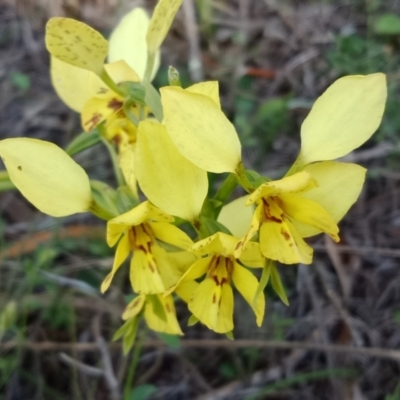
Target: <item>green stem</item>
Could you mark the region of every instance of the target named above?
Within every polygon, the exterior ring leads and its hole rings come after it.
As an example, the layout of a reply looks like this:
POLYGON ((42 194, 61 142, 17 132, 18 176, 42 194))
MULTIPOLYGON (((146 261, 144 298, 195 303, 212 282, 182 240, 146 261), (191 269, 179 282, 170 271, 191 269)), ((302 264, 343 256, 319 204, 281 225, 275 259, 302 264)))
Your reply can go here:
POLYGON ((240 162, 237 167, 235 171, 238 182, 247 192, 251 193, 256 189, 253 185, 249 180, 246 174, 246 171, 242 162, 240 162))
POLYGON ((123 399, 126 400, 131 400, 132 385, 139 360, 140 354, 143 346, 144 338, 145 336, 143 331, 136 343, 132 357, 129 367, 125 383, 123 399))
POLYGON ((118 186, 124 186, 125 184, 125 180, 122 174, 122 172, 119 166, 118 158, 115 149, 106 138, 102 135, 101 134, 101 139, 103 143, 107 149, 109 153, 112 163, 116 179, 117 179, 118 186))
POLYGON ((132 110, 132 105, 135 104, 135 101, 129 99, 125 101, 123 107, 125 115, 135 126, 138 126, 140 121, 137 117, 132 110))
POLYGON ((149 82, 151 81, 151 77, 153 72, 156 54, 148 52, 147 56, 147 60, 146 69, 144 75, 143 80, 149 82))
POLYGON ((112 79, 104 68, 103 67, 102 73, 101 71, 100 77, 105 84, 114 92, 124 98, 127 96, 127 93, 118 86, 112 79))
POLYGON ((216 213, 215 218, 217 218, 222 207, 227 201, 231 194, 238 184, 237 176, 235 174, 231 173, 230 173, 224 181, 218 190, 214 197, 214 199, 220 202, 221 202, 221 204, 215 211, 216 213))

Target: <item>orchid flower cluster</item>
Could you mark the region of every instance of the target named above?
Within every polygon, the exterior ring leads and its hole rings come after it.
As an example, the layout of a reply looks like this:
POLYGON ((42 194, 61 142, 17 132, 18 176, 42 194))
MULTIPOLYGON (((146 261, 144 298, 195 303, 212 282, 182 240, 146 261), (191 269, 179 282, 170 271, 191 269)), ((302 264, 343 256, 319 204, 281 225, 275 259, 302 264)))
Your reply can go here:
POLYGON ((169 85, 157 91, 151 82, 160 64, 159 49, 183 0, 160 0, 150 20, 144 9, 136 8, 124 17, 107 40, 97 31, 78 21, 66 18, 52 18, 46 26, 46 46, 51 55, 51 76, 54 87, 61 99, 71 108, 80 113, 83 132, 64 150, 52 143, 30 138, 11 138, 0 141, 0 155, 14 184, 27 199, 42 212, 57 217, 83 212, 90 212, 107 221, 107 244, 115 249, 115 259, 111 271, 101 284, 101 292, 107 292, 118 270, 129 259, 129 279, 135 296, 121 316, 125 321, 116 334, 116 338, 123 337, 125 352, 132 346, 142 316, 151 330, 178 335, 183 334, 177 319, 174 303, 178 297, 186 303, 191 314, 189 326, 199 322, 216 332, 233 337, 234 287, 252 309, 258 326, 262 325, 265 309, 264 289, 269 281, 284 303, 287 299, 276 264, 312 264, 313 250, 304 239, 325 232, 335 241, 339 241, 337 224, 356 200, 362 188, 366 170, 359 165, 336 161, 364 143, 378 129, 383 113, 387 94, 385 76, 379 73, 365 76, 348 76, 338 79, 316 101, 301 128, 301 149, 295 162, 282 179, 272 180, 244 167, 241 155, 241 144, 234 127, 221 110, 218 82, 206 81, 182 89, 178 72, 173 68, 168 69, 169 85), (71 155, 102 141, 110 153, 118 183, 117 189, 90 179, 84 170, 72 159, 71 155), (218 189, 209 186, 208 173, 225 174, 218 189), (233 190, 239 186, 244 195, 231 201, 233 190))

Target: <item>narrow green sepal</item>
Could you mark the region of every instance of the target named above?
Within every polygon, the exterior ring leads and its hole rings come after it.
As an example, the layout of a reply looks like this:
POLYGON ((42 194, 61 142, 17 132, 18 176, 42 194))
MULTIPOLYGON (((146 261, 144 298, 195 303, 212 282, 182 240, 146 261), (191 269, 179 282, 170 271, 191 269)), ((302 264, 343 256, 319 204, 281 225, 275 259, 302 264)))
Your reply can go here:
POLYGON ((189 318, 188 322, 188 326, 192 326, 198 323, 199 321, 199 319, 192 314, 189 318))
POLYGON ((116 202, 116 206, 119 212, 119 214, 122 214, 129 211, 138 205, 138 199, 135 198, 130 189, 128 186, 120 186, 117 191, 116 202))
POLYGON ((160 94, 157 91, 151 83, 147 81, 143 81, 142 83, 145 89, 145 102, 159 122, 162 123, 163 119, 163 111, 160 94))
POLYGON ((91 180, 90 182, 92 193, 92 197, 95 204, 95 208, 104 214, 108 218, 102 218, 107 220, 115 217, 119 215, 119 212, 116 203, 117 194, 116 190, 111 187, 107 184, 103 182, 95 180, 91 180))
POLYGON ((284 288, 278 271, 275 262, 271 267, 271 280, 272 286, 274 290, 280 298, 283 303, 288 306, 289 302, 284 288))
POLYGON ((71 141, 65 150, 68 155, 72 156, 85 150, 101 142, 101 138, 100 133, 97 129, 92 130, 94 131, 88 132, 82 132, 71 141))

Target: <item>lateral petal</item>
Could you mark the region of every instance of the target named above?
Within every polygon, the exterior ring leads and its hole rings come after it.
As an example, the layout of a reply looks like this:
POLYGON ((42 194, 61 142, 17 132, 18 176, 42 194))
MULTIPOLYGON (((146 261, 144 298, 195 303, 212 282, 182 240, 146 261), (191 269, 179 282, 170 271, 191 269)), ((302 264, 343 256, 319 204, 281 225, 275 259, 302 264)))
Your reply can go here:
POLYGON ((234 172, 241 160, 241 145, 234 127, 211 98, 201 94, 193 93, 178 87, 165 87, 160 89, 164 115, 164 123, 172 140, 182 155, 188 159, 200 168, 214 173, 229 172, 234 172))
POLYGON ((175 246, 182 249, 188 249, 193 243, 192 239, 184 232, 176 226, 169 223, 163 222, 150 222, 149 224, 151 227, 154 235, 157 239, 175 246))
POLYGON ((268 220, 261 225, 260 232, 260 247, 263 254, 266 258, 278 261, 284 264, 295 264, 299 263, 310 264, 312 260, 313 249, 307 245, 294 228, 292 229, 290 222, 286 220, 280 223, 268 220))
POLYGON ((40 140, 27 138, 12 138, 0 141, 0 155, 7 169, 11 180, 22 194, 37 208, 44 213, 57 217, 65 216, 81 212, 89 211, 92 203, 92 197, 89 179, 85 171, 62 149, 52 143, 40 140))
MULTIPOLYGON (((327 210, 336 223, 340 221, 356 201, 361 192, 365 178, 366 169, 358 165, 354 164, 330 161, 326 161, 305 166, 305 170, 311 174, 318 184, 318 187, 302 194, 303 197, 316 202, 326 210, 327 210)), ((302 237, 309 237, 318 234, 319 230, 310 226, 304 225, 297 221, 292 222, 302 237)))
MULTIPOLYGON (((147 61, 147 49, 146 34, 149 24, 149 17, 144 9, 137 7, 123 17, 111 34, 109 41, 109 51, 108 58, 109 62, 124 60, 139 76, 141 81, 143 79, 147 61)), ((160 58, 158 52, 153 72, 153 78, 159 67, 160 58)))
POLYGON ((156 206, 172 215, 175 215, 187 220, 192 221, 198 217, 208 190, 208 180, 206 171, 199 168, 182 155, 175 146, 163 125, 152 121, 142 121, 139 126, 137 134, 136 155, 136 162, 135 167, 139 184, 144 193, 156 206))
POLYGON ((106 277, 103 281, 101 285, 101 292, 104 293, 109 287, 114 276, 122 264, 127 258, 131 250, 128 236, 124 234, 118 244, 115 255, 112 269, 110 273, 106 277))
POLYGON ((261 326, 263 321, 265 309, 265 296, 261 295, 257 297, 256 304, 254 304, 254 297, 258 286, 258 282, 254 275, 249 271, 237 263, 235 263, 232 274, 232 279, 237 289, 241 294, 253 310, 256 316, 256 322, 258 326, 261 326))
POLYGON ((157 295, 165 313, 167 320, 165 321, 159 318, 159 316, 154 312, 152 303, 148 301, 145 306, 145 318, 146 322, 150 329, 158 332, 162 332, 170 334, 183 335, 181 329, 177 320, 175 308, 174 303, 172 296, 163 297, 162 295, 157 295))
POLYGON ((267 197, 276 195, 284 193, 296 193, 306 191, 311 189, 317 186, 317 184, 311 175, 306 171, 302 171, 295 174, 288 176, 281 179, 265 183, 258 187, 248 198, 245 204, 249 205, 254 203, 263 197, 267 197))
POLYGON ((208 82, 203 82, 197 83, 185 89, 185 90, 190 92, 193 93, 201 94, 209 97, 214 101, 219 108, 221 108, 219 92, 219 85, 218 81, 206 81, 208 82))
POLYGON ((213 279, 208 279, 208 278, 201 282, 195 291, 191 300, 188 305, 189 310, 204 324, 210 329, 215 331, 218 333, 224 333, 232 331, 233 327, 233 294, 232 289, 229 284, 217 285, 213 279))
POLYGON ((282 200, 280 205, 282 209, 292 220, 301 222, 301 223, 312 226, 320 231, 328 234, 335 242, 339 241, 339 237, 338 234, 339 230, 334 220, 328 212, 316 202, 295 194, 289 194, 287 195, 280 195, 278 199, 282 200))
POLYGON ((130 271, 130 280, 134 291, 139 294, 149 294, 162 293, 166 290, 157 264, 152 253, 143 251, 136 249, 131 260, 130 271))
POLYGON ((127 306, 124 311, 122 315, 122 319, 127 320, 132 318, 138 315, 142 310, 146 300, 146 295, 141 294, 135 297, 127 306))
POLYGON ((254 207, 244 205, 248 197, 247 195, 242 197, 238 198, 227 204, 223 206, 220 213, 218 217, 218 222, 222 223, 233 235, 240 238, 246 235, 250 228, 251 223, 254 209, 254 207))
POLYGON ((75 111, 80 112, 86 102, 98 92, 105 85, 98 76, 91 71, 77 67, 73 65, 60 60, 58 58, 51 56, 51 65, 50 70, 52 83, 54 88, 58 95, 66 105, 75 111))
POLYGON ((377 73, 364 76, 359 75, 343 77, 334 82, 315 102, 301 129, 301 138, 302 142, 300 156, 301 164, 305 165, 317 161, 330 160, 344 156, 368 140, 380 125, 385 106, 387 92, 385 75, 381 73, 377 73))

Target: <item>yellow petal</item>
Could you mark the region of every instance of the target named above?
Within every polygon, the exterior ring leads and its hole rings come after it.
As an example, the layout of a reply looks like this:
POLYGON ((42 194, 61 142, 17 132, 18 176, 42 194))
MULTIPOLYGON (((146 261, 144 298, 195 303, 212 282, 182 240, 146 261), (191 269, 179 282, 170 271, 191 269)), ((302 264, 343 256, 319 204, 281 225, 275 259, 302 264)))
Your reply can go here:
POLYGON ((131 68, 125 60, 120 60, 104 65, 104 68, 115 83, 128 82, 140 82, 140 78, 138 74, 131 68))
POLYGON ((190 92, 193 93, 201 94, 209 97, 215 102, 219 109, 221 107, 219 93, 219 85, 218 81, 209 81, 207 82, 203 82, 197 83, 185 89, 185 90, 190 92))
POLYGON ((101 292, 104 293, 108 289, 115 274, 119 268, 128 256, 131 250, 128 236, 124 235, 118 244, 111 272, 106 276, 101 285, 101 292))
MULTIPOLYGON (((131 210, 112 219, 108 221, 107 227, 107 231, 110 231, 110 236, 108 232, 106 236, 115 237, 115 232, 123 230, 128 227, 135 226, 139 225, 145 221, 150 218, 154 221, 167 222, 173 222, 173 218, 152 206, 147 200, 131 210)), ((110 247, 112 245, 109 243, 110 247)))
POLYGON ((67 63, 51 56, 51 66, 50 68, 52 84, 58 95, 66 105, 77 112, 81 112, 82 109, 85 103, 99 91, 104 85, 100 78, 92 72, 67 63))
POLYGON ((168 132, 179 151, 188 159, 200 168, 214 173, 227 172, 234 172, 241 160, 241 145, 234 127, 211 98, 202 94, 192 93, 177 87, 165 87, 160 89, 164 115, 164 122, 168 132))
POLYGON ((201 282, 195 291, 191 300, 188 305, 189 310, 204 324, 210 329, 218 333, 225 333, 233 330, 233 308, 234 304, 233 299, 233 292, 231 287, 229 284, 217 285, 213 279, 206 279, 202 282, 201 282))
POLYGON ((0 155, 7 169, 11 180, 24 196, 36 207, 41 211, 52 216, 59 217, 81 212, 89 211, 92 203, 91 189, 89 179, 85 171, 68 155, 60 148, 52 143, 35 139, 23 138, 13 138, 0 141, 0 155))
POLYGON ((313 252, 311 247, 306 244, 289 221, 283 221, 280 223, 268 220, 261 225, 260 232, 260 247, 263 254, 266 258, 278 261, 284 264, 295 264, 297 263, 310 264, 312 260, 312 256, 313 252))
POLYGON ((298 221, 304 224, 312 226, 316 228, 321 232, 324 232, 331 236, 334 241, 339 241, 339 237, 338 234, 339 230, 334 220, 328 212, 316 202, 298 195, 291 194, 287 195, 280 195, 279 199, 283 202, 280 205, 285 214, 289 216, 291 220, 298 221))
POLYGON ((165 38, 169 30, 177 12, 182 3, 182 0, 160 0, 154 10, 147 32, 146 39, 148 48, 148 52, 155 54, 158 50, 165 38))
POLYGON ((49 20, 46 26, 46 36, 45 38, 46 46, 51 55, 63 61, 78 67, 89 70, 100 76, 103 66, 108 51, 108 43, 100 33, 83 23, 72 19, 55 17, 49 20))
POLYGON ((297 193, 309 190, 317 186, 317 183, 309 173, 305 171, 302 171, 293 175, 287 176, 279 180, 268 182, 263 184, 254 191, 248 198, 246 204, 252 204, 263 197, 274 196, 283 193, 297 193))
POLYGON ((160 274, 165 288, 168 288, 174 285, 178 282, 182 275, 180 270, 177 265, 174 264, 174 259, 169 257, 169 253, 161 247, 156 244, 152 246, 152 251, 154 259, 155 260, 160 274))
POLYGON ((130 271, 130 279, 134 292, 141 294, 147 294, 162 293, 166 290, 157 264, 152 253, 136 249, 131 260, 130 271))
MULTIPOLYGON (((302 193, 302 197, 316 202, 326 210, 328 211, 334 222, 338 223, 344 216, 357 199, 362 189, 365 178, 366 169, 358 165, 338 162, 326 161, 305 166, 305 170, 311 174, 318 184, 318 187, 309 191, 302 193)), ((292 222, 302 237, 309 237, 317 234, 321 231, 313 227, 302 224, 297 221, 292 222)))
POLYGON ((154 312, 152 302, 148 301, 145 306, 145 318, 146 322, 150 329, 159 332, 178 335, 183 335, 181 329, 177 320, 175 308, 174 303, 172 296, 165 297, 158 295, 159 302, 160 302, 167 318, 167 322, 163 320, 154 312))
MULTIPOLYGON (((109 62, 124 60, 138 75, 142 79, 143 79, 147 61, 147 49, 146 34, 149 24, 149 18, 144 9, 137 7, 124 16, 110 36, 109 43, 109 51, 108 58, 109 62)), ((153 72, 153 78, 159 67, 159 53, 157 56, 153 72)))
POLYGON ((157 239, 175 246, 182 249, 187 249, 194 244, 191 239, 187 234, 177 227, 169 223, 163 222, 150 222, 149 224, 151 227, 154 235, 157 239))
POLYGON ((122 315, 122 319, 127 320, 132 318, 136 316, 141 312, 146 300, 146 295, 138 295, 128 304, 124 311, 122 315))
POLYGON ((239 241, 239 239, 230 235, 226 234, 222 232, 218 232, 213 235, 194 244, 189 250, 199 255, 212 254, 222 255, 226 257, 233 256, 236 247, 239 241))
POLYGON ((164 126, 156 122, 148 121, 142 121, 139 126, 137 134, 136 155, 136 168, 137 178, 141 189, 151 202, 161 209, 172 215, 175 215, 187 220, 192 221, 198 217, 208 190, 208 184, 207 173, 196 166, 182 155, 171 140, 164 126))
POLYGON ((221 211, 218 217, 218 222, 222 223, 233 235, 240 238, 246 235, 250 228, 251 223, 254 209, 253 207, 244 205, 248 197, 249 196, 244 196, 236 199, 222 207, 221 211))
POLYGON ((177 286, 182 284, 183 283, 188 281, 192 281, 199 278, 204 275, 207 271, 212 258, 211 256, 207 257, 198 259, 195 263, 194 262, 186 272, 181 278, 178 283, 177 286))
POLYGON ((190 299, 194 296, 193 295, 199 284, 195 281, 188 281, 179 285, 175 288, 175 292, 181 299, 187 303, 189 303, 190 299))
POLYGON ((135 197, 138 198, 137 185, 136 177, 135 173, 134 164, 135 152, 133 146, 129 143, 125 143, 120 146, 119 157, 119 164, 123 174, 126 183, 135 197))
POLYGON ((258 326, 261 326, 263 321, 265 309, 265 297, 263 294, 257 297, 256 304, 254 304, 254 296, 257 290, 258 282, 254 275, 249 271, 237 263, 235 263, 232 274, 232 279, 237 289, 241 294, 253 310, 256 316, 256 322, 258 326))
POLYGON ((172 252, 168 252, 171 262, 173 262, 174 266, 179 270, 181 275, 183 275, 188 269, 197 259, 197 257, 193 254, 187 251, 174 251, 172 252))
POLYGON ((301 134, 302 143, 300 157, 302 166, 315 161, 330 160, 344 156, 365 142, 376 130, 380 124, 384 110, 387 93, 385 75, 380 73, 363 76, 349 76, 338 79, 318 98, 308 116, 302 125, 301 134))
POLYGON ((239 258, 242 263, 246 266, 253 268, 263 268, 265 264, 265 259, 261 252, 260 246, 258 242, 248 241, 244 249, 239 258))
POLYGON ((84 105, 82 110, 81 119, 82 126, 85 131, 88 132, 94 129, 98 125, 112 115, 122 109, 123 105, 123 99, 111 91, 108 91, 101 96, 103 97, 93 97, 88 100, 84 105))
POLYGON ((250 227, 248 231, 244 237, 240 240, 236 247, 234 254, 235 258, 239 258, 242 254, 243 250, 256 233, 258 232, 262 218, 263 208, 263 203, 259 202, 257 205, 256 209, 254 211, 250 227))

